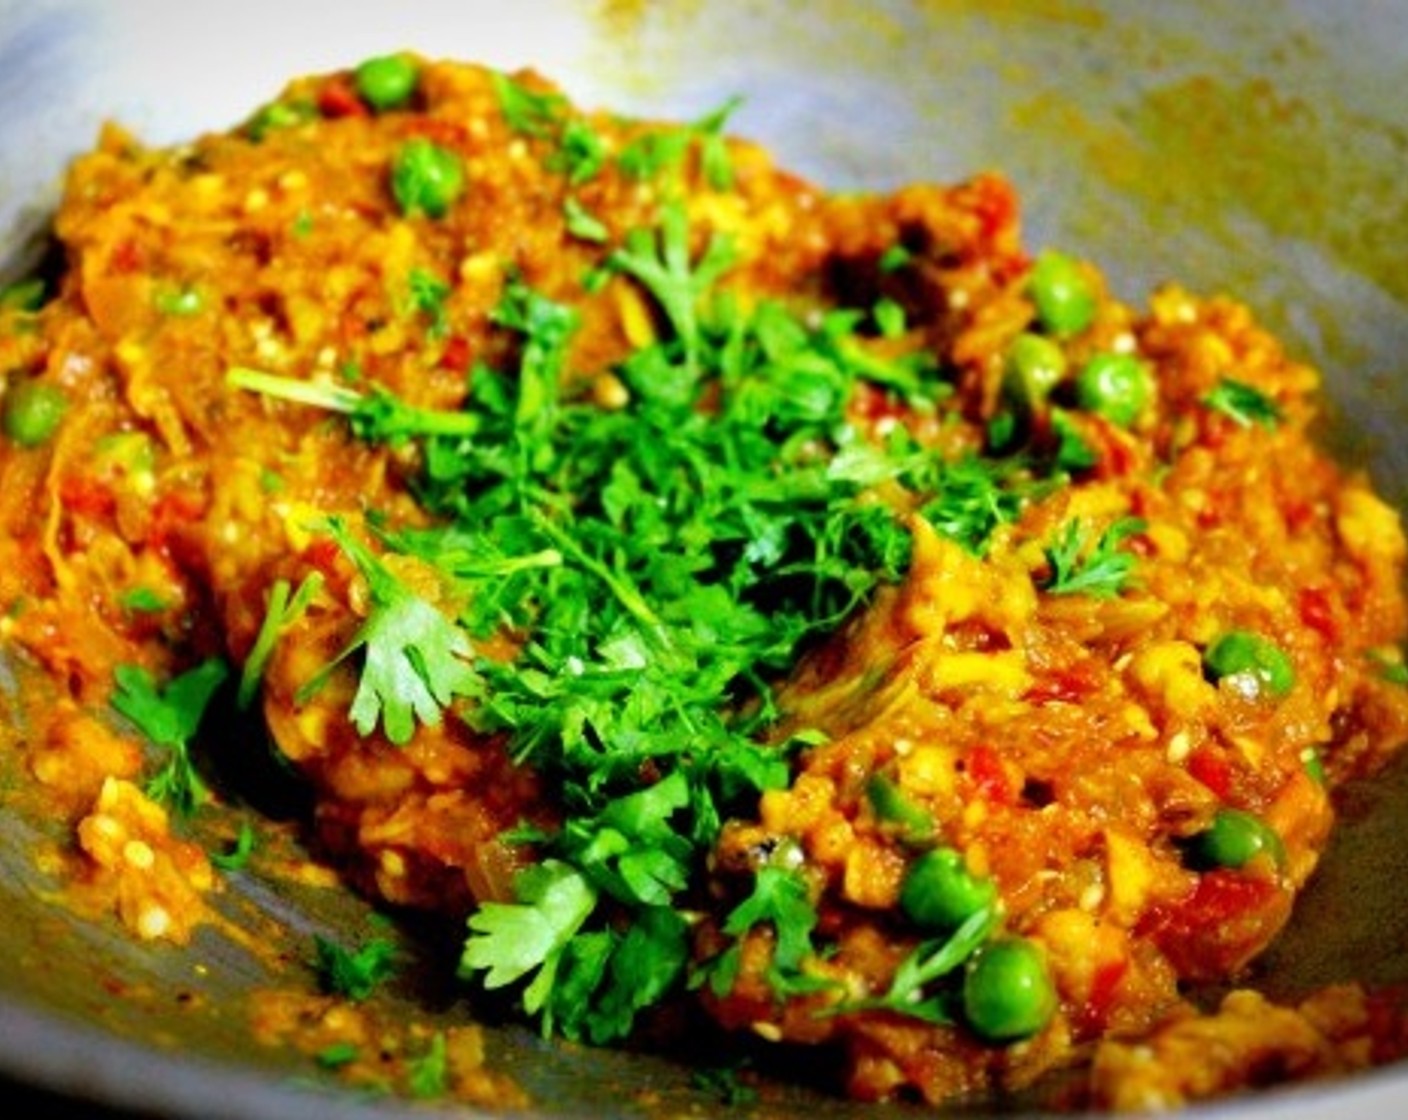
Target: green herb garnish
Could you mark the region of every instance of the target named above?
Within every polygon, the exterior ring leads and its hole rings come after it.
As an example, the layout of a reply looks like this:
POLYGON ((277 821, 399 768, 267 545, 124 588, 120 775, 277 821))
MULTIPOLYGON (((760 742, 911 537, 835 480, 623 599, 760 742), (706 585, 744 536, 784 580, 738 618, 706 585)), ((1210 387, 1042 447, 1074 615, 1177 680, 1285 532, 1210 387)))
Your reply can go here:
POLYGON ((526 85, 503 73, 495 73, 492 77, 500 108, 506 122, 513 131, 535 137, 545 136, 555 127, 568 106, 566 98, 559 93, 530 90, 526 85))
POLYGON ((446 303, 451 291, 450 285, 432 273, 420 268, 412 268, 408 278, 409 301, 411 308, 425 317, 429 324, 427 334, 432 339, 441 339, 449 333, 449 323, 446 303))
POLYGON ((395 974, 398 949, 394 942, 382 937, 373 938, 354 951, 322 935, 315 935, 316 964, 322 984, 328 992, 357 1001, 365 1000, 382 983, 395 974))
POLYGON ((474 416, 464 413, 425 409, 410 405, 378 387, 364 394, 343 386, 285 377, 246 367, 232 367, 226 374, 226 385, 273 398, 345 414, 352 432, 360 438, 396 446, 409 439, 439 435, 456 436, 473 434, 480 426, 474 416))
POLYGON ((135 587, 124 593, 119 597, 119 604, 127 610, 137 613, 149 614, 163 612, 169 604, 155 591, 146 587, 135 587))
POLYGON ((282 633, 303 614, 312 600, 322 588, 323 579, 320 573, 313 572, 303 579, 296 592, 290 593, 290 584, 284 580, 277 580, 270 588, 264 619, 242 669, 236 695, 237 705, 242 709, 247 709, 255 699, 263 673, 282 633))
POLYGON ((228 871, 241 870, 247 866, 258 841, 257 833, 248 821, 242 821, 234 843, 228 851, 210 853, 209 858, 212 864, 221 870, 228 871))
POLYGON ((446 1036, 438 1030, 433 1036, 426 1051, 412 1060, 408 1068, 408 1086, 411 1096, 419 1100, 427 1100, 443 1097, 449 1089, 449 1067, 447 1057, 446 1036))
MULTIPOLYGON (((813 641, 837 628, 879 585, 901 580, 911 560, 910 514, 928 518, 936 531, 979 553, 1038 490, 1020 464, 967 457, 950 462, 897 425, 878 443, 861 438, 848 411, 860 385, 911 410, 930 410, 950 389, 927 353, 897 356, 863 333, 872 321, 865 309, 820 313, 766 299, 744 310, 720 285, 734 254, 720 237, 692 239, 684 205, 665 203, 656 226, 631 231, 609 266, 639 283, 659 314, 660 336, 614 368, 626 392, 624 407, 604 410, 581 396, 570 345, 580 314, 509 275, 492 319, 513 345, 509 368, 474 367, 462 411, 415 410, 389 394, 232 370, 230 384, 346 414, 356 437, 393 446, 415 440, 421 470, 413 490, 434 523, 409 529, 367 521, 377 548, 340 521, 329 530, 369 583, 371 609, 362 631, 338 660, 364 654, 351 719, 363 735, 381 725, 399 743, 451 705, 476 733, 502 736, 512 757, 536 772, 565 816, 553 830, 518 828, 504 839, 534 845, 536 861, 515 879, 512 900, 483 903, 471 917, 460 972, 494 988, 516 986, 524 1009, 548 1030, 601 1043, 627 1035, 637 1015, 686 983, 689 955, 688 910, 724 818, 751 810, 762 790, 783 788, 805 736, 772 746, 759 737, 779 716, 772 685, 813 641), (422 566, 445 591, 433 604, 398 579, 391 557, 422 566), (505 631, 515 634, 515 659, 479 657, 477 643, 505 631)), ((762 925, 775 935, 769 978, 780 995, 824 987, 804 966, 815 952, 815 908, 802 873, 780 866, 764 868, 722 931, 733 943, 704 972, 723 991, 737 974, 737 943, 762 925)))
POLYGON ((1283 418, 1282 410, 1275 400, 1252 385, 1230 378, 1224 378, 1201 399, 1206 406, 1229 417, 1242 427, 1257 425, 1273 430, 1283 418))
POLYGON ((569 197, 564 203, 564 218, 568 232, 573 236, 581 240, 596 243, 606 242, 610 231, 600 220, 588 212, 575 197, 569 197))
POLYGON ((347 1042, 336 1042, 322 1049, 315 1056, 315 1061, 322 1067, 329 1070, 336 1070, 352 1064, 360 1058, 360 1049, 355 1043, 347 1042))
POLYGON ((167 761, 146 786, 148 796, 167 805, 180 816, 190 816, 209 796, 209 791, 194 768, 189 755, 189 743, 196 733, 209 702, 228 674, 225 662, 212 658, 176 677, 163 688, 158 687, 150 673, 139 665, 119 665, 113 673, 116 686, 110 701, 113 708, 126 717, 155 745, 167 750, 167 761))
POLYGON ((1098 598, 1113 598, 1129 588, 1138 557, 1122 548, 1126 541, 1144 531, 1146 524, 1141 518, 1123 517, 1111 524, 1092 546, 1080 520, 1074 518, 1062 527, 1054 543, 1044 550, 1050 571, 1042 585, 1042 589, 1052 594, 1083 594, 1098 598))
POLYGON ((886 992, 877 997, 835 1004, 821 1013, 828 1016, 863 1011, 886 1010, 903 1016, 937 1024, 948 1024, 956 1021, 956 1008, 962 991, 953 985, 939 983, 950 977, 977 952, 998 925, 998 914, 994 908, 988 907, 976 912, 948 937, 922 942, 901 961, 886 992))
POLYGON ((366 579, 373 606, 365 622, 337 658, 299 691, 303 700, 317 691, 333 668, 358 651, 364 653, 358 688, 348 715, 361 736, 368 736, 381 724, 388 740, 399 745, 409 741, 417 722, 429 725, 439 724, 441 710, 457 697, 478 693, 480 679, 468 663, 474 652, 466 635, 439 609, 404 586, 364 543, 358 541, 337 518, 328 520, 326 529, 366 579))
POLYGON ((691 147, 698 145, 700 169, 708 185, 719 191, 730 190, 733 184, 733 171, 724 130, 728 121, 742 104, 742 98, 735 97, 690 124, 666 129, 650 129, 639 134, 623 150, 618 158, 618 165, 623 174, 634 179, 651 179, 666 174, 678 174, 691 147))

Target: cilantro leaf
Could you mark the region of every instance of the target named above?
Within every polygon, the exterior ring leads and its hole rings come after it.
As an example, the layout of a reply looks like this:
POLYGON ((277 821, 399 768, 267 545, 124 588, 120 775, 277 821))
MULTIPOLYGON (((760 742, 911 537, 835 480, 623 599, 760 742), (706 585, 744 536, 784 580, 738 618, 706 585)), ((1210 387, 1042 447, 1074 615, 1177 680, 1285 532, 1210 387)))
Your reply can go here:
POLYGON ((1001 526, 1015 521, 1025 503, 1026 496, 1022 491, 1007 484, 1003 466, 971 456, 953 463, 941 464, 933 471, 930 483, 935 494, 921 509, 921 513, 937 532, 979 556, 983 555, 994 532, 1001 526))
POLYGON ((902 243, 895 243, 886 248, 877 261, 877 266, 882 273, 893 273, 901 271, 914 261, 914 253, 902 243))
POLYGON ((511 130, 533 137, 544 137, 556 124, 567 107, 567 99, 557 92, 535 91, 506 74, 496 72, 491 77, 502 113, 511 130))
POLYGON ((719 107, 698 120, 690 127, 700 143, 700 163, 705 179, 714 190, 723 191, 731 190, 735 180, 724 132, 727 123, 743 103, 743 98, 736 94, 719 107))
POLYGON ((523 448, 541 448, 547 440, 556 419, 560 377, 564 367, 568 344, 581 319, 574 308, 553 301, 532 289, 514 273, 508 277, 499 303, 490 316, 494 322, 518 332, 523 336, 518 385, 518 398, 514 411, 515 431, 523 448))
POLYGON ((555 139, 557 149, 545 163, 550 170, 564 172, 572 185, 579 185, 595 177, 606 163, 605 143, 586 120, 569 114, 572 108, 562 94, 534 91, 506 75, 496 74, 494 80, 501 110, 510 128, 521 134, 540 139, 555 139))
POLYGON ((349 1041, 331 1043, 316 1053, 314 1059, 321 1068, 332 1070, 338 1070, 355 1062, 361 1057, 361 1050, 356 1044, 349 1041))
POLYGON ((559 146, 558 152, 549 160, 548 167, 565 172, 569 183, 576 186, 595 178, 606 163, 605 145, 599 134, 585 121, 579 118, 574 118, 563 124, 558 138, 559 146))
POLYGON ((142 587, 135 587, 119 596, 119 602, 125 609, 137 613, 158 613, 167 609, 169 604, 158 594, 150 588, 142 587))
POLYGON ((639 180, 652 179, 666 171, 678 172, 694 138, 687 128, 662 129, 654 129, 643 132, 635 137, 621 150, 617 161, 620 171, 626 176, 639 180))
POLYGON ((337 519, 328 520, 327 530, 367 581, 372 607, 363 625, 333 662, 299 691, 302 698, 318 689, 334 667, 360 648, 364 653, 363 666, 349 716, 361 736, 369 736, 380 722, 389 741, 401 746, 410 740, 416 723, 438 725, 442 710, 457 697, 478 694, 480 679, 467 660, 474 655, 468 636, 436 607, 407 588, 388 568, 337 519))
POLYGON ((819 919, 804 879, 795 871, 773 866, 763 866, 756 873, 752 894, 729 913, 722 927, 725 934, 739 940, 758 925, 772 925, 776 937, 772 963, 774 969, 794 973, 813 950, 811 935, 819 919))
POLYGON ((670 906, 652 906, 639 911, 624 935, 611 938, 612 949, 604 978, 605 985, 585 1008, 587 1014, 560 1007, 559 1015, 570 1037, 579 1034, 583 1028, 594 1043, 601 1044, 629 1036, 639 1012, 660 1002, 675 986, 684 973, 689 956, 688 925, 684 917, 670 906))
POLYGON ((146 791, 153 799, 168 805, 180 816, 188 816, 209 797, 209 791, 190 762, 189 745, 214 694, 228 675, 228 668, 221 659, 209 659, 170 681, 164 688, 159 688, 148 671, 139 665, 118 665, 114 672, 115 688, 110 701, 113 708, 126 717, 156 746, 166 748, 168 759, 147 785, 146 791))
POLYGON ((431 339, 442 339, 449 331, 449 322, 446 302, 451 292, 451 286, 429 271, 413 267, 408 276, 409 301, 411 309, 424 315, 429 320, 428 335, 431 339))
POLYGON ((696 369, 700 355, 700 339, 697 312, 698 302, 735 260, 734 250, 725 238, 712 238, 698 261, 692 264, 690 258, 688 217, 683 204, 673 202, 663 205, 659 232, 637 228, 629 234, 624 247, 614 252, 608 260, 610 266, 635 278, 652 294, 666 315, 683 349, 686 365, 692 372, 696 369))
POLYGON ((1064 524, 1053 544, 1044 549, 1050 570, 1042 586, 1050 594, 1084 594, 1099 598, 1112 598, 1129 588, 1138 557, 1120 548, 1128 539, 1144 531, 1146 524, 1141 518, 1123 517, 1111 524, 1092 547, 1078 518, 1064 524))
POLYGON ((733 171, 724 131, 727 122, 742 104, 743 98, 736 96, 697 120, 684 126, 645 130, 627 144, 618 158, 618 165, 623 174, 635 179, 651 179, 666 172, 679 173, 691 146, 698 145, 700 170, 709 186, 718 191, 730 190, 733 184, 733 171))
POLYGON ((1252 385, 1230 378, 1225 377, 1202 398, 1202 402, 1208 407, 1229 417, 1242 427, 1250 427, 1256 424, 1268 429, 1274 429, 1283 417, 1281 407, 1274 399, 1252 385))
POLYGON ((373 938, 357 950, 351 951, 338 943, 321 935, 315 935, 316 962, 321 982, 327 991, 357 1001, 365 1000, 382 983, 395 974, 398 951, 396 944, 385 938, 373 938))
POLYGON ((821 1012, 824 1017, 860 1011, 884 1010, 935 1024, 946 1024, 955 1021, 951 1008, 957 994, 956 990, 932 990, 933 985, 950 976, 980 948, 997 926, 999 915, 993 907, 986 907, 974 913, 947 938, 922 942, 901 961, 886 992, 874 998, 837 1003, 821 1012))
POLYGON ((687 885, 692 847, 674 828, 670 819, 691 804, 690 786, 683 772, 678 771, 653 785, 612 800, 596 818, 571 822, 556 848, 581 868, 598 888, 628 904, 647 907, 668 905, 675 894, 687 885))
POLYGON ((533 1015, 543 1009, 553 986, 564 952, 597 905, 597 893, 580 871, 559 860, 546 860, 522 870, 514 881, 516 903, 483 902, 468 921, 470 933, 461 956, 460 973, 463 977, 482 971, 484 987, 495 990, 536 973, 523 996, 524 1010, 533 1015))
POLYGON ((573 236, 582 240, 597 243, 605 242, 610 232, 604 223, 585 209, 579 200, 574 197, 568 197, 564 203, 563 210, 567 231, 573 236))
POLYGON ((210 862, 219 869, 226 871, 241 870, 247 866, 259 839, 252 825, 247 821, 242 821, 233 846, 227 852, 212 852, 209 856, 210 862))
POLYGON ((411 1096, 419 1100, 429 1100, 443 1097, 449 1089, 449 1068, 446 1039, 444 1031, 437 1031, 432 1037, 427 1050, 412 1060, 408 1066, 407 1083, 411 1096))

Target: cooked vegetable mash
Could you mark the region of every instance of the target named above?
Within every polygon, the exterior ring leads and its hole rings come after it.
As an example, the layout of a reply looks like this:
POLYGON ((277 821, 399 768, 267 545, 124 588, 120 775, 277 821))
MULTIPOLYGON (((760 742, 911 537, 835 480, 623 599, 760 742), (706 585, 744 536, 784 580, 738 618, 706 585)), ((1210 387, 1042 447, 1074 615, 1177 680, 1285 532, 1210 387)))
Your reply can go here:
MULTIPOLYGON (((1404 539, 1396 513, 1310 441, 1318 381, 1234 302, 1166 287, 1141 311, 1112 297, 1095 267, 1068 251, 1023 247, 1014 191, 997 176, 879 196, 823 193, 726 133, 733 106, 669 126, 581 112, 541 78, 393 55, 298 82, 233 131, 154 151, 113 126, 72 169, 55 226, 62 257, 51 276, 7 289, 1 313, 0 591, 5 645, 56 687, 14 749, 73 826, 76 876, 87 896, 150 942, 182 942, 213 916, 209 895, 257 850, 258 828, 209 853, 188 830, 226 794, 202 773, 201 720, 220 695, 242 711, 248 752, 274 749, 313 793, 309 837, 346 883, 390 905, 431 909, 464 928, 461 981, 506 994, 546 1032, 601 1045, 667 1031, 682 1010, 762 1041, 835 1050, 852 1096, 947 1098, 1022 1088, 1056 1069, 1089 1068, 1076 1104, 1160 1107, 1283 1077, 1353 1070, 1389 1055, 1397 1038, 1371 994, 1345 987, 1281 1009, 1244 990, 1204 1014, 1185 995, 1202 981, 1232 984, 1282 927, 1327 842, 1335 784, 1373 770, 1408 734, 1402 660, 1404 539)), ((357 950, 319 943, 330 996, 361 1001, 387 973, 392 953, 375 939, 357 950)), ((329 1068, 354 1062, 355 1046, 332 1035, 317 1043, 329 1068)), ((443 1035, 423 1057, 449 1085, 443 1035)))

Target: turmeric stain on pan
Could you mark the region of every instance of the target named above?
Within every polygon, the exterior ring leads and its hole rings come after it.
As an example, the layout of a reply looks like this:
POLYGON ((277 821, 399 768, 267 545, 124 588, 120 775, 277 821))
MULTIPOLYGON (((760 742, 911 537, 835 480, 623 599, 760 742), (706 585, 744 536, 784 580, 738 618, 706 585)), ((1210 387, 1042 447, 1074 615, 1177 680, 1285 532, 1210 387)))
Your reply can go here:
POLYGON ((1144 207, 1156 228, 1197 227, 1236 248, 1238 224, 1250 221, 1281 237, 1312 241, 1346 268, 1369 279, 1398 300, 1408 302, 1408 272, 1401 267, 1404 228, 1408 227, 1408 197, 1396 172, 1408 159, 1408 130, 1354 113, 1330 100, 1311 100, 1261 76, 1231 80, 1195 75, 1152 87, 1113 111, 1114 123, 1096 124, 1066 99, 1055 95, 1034 98, 1016 111, 1019 128, 1057 129, 1083 146, 1091 170, 1144 207))

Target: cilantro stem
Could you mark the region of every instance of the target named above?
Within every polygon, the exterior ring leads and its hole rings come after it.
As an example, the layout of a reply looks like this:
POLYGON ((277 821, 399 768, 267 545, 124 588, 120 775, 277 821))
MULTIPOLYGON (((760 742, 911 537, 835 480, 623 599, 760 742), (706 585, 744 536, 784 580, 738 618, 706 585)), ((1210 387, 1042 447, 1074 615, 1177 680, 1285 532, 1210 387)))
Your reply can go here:
POLYGON ((237 694, 237 706, 242 710, 247 709, 254 701, 265 668, 285 628, 298 619, 321 589, 323 581, 321 574, 313 571, 301 582, 296 592, 292 592, 287 580, 278 580, 271 587, 265 616, 241 673, 237 694))
POLYGON ((575 539, 552 520, 534 509, 530 514, 534 523, 543 533, 551 538, 561 551, 603 582, 622 606, 641 623, 658 633, 661 628, 661 620, 637 588, 619 576, 602 562, 588 554, 575 539))
POLYGON ((381 388, 364 395, 346 387, 282 376, 246 367, 232 367, 226 374, 226 385, 278 399, 348 415, 355 436, 370 441, 399 442, 409 437, 470 437, 477 433, 481 425, 479 418, 472 413, 422 408, 408 404, 381 388))
POLYGON ((281 376, 248 367, 231 367, 226 374, 227 386, 294 403, 298 403, 350 415, 364 400, 362 394, 345 387, 281 376))

